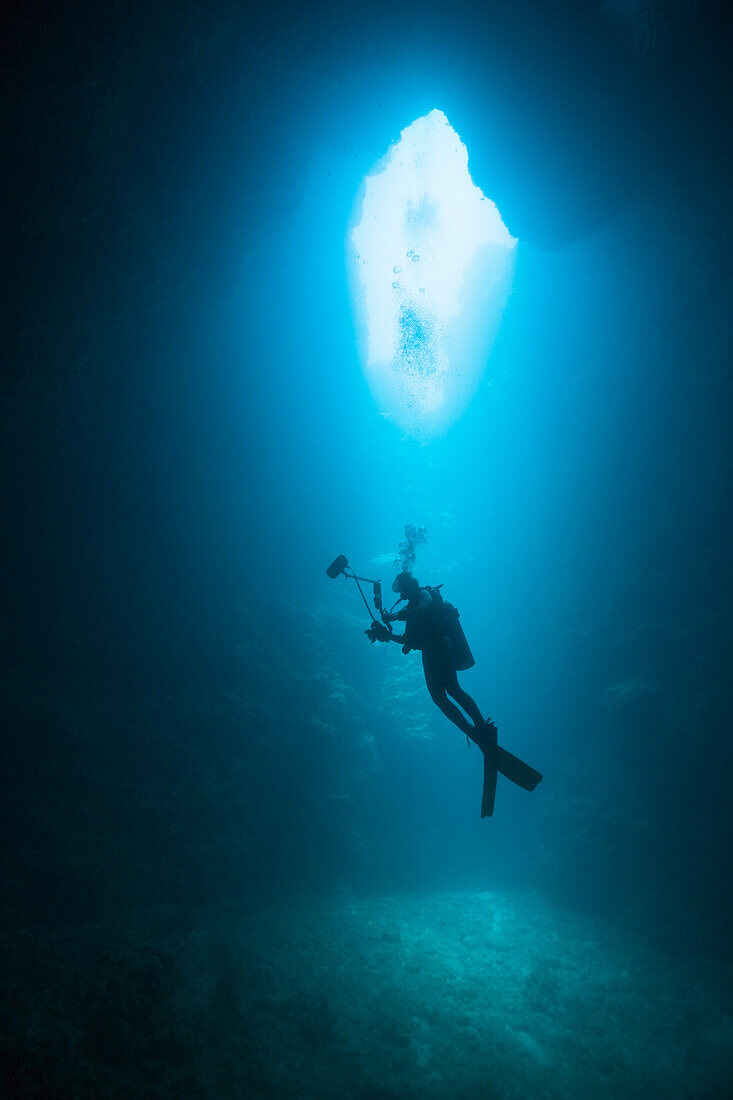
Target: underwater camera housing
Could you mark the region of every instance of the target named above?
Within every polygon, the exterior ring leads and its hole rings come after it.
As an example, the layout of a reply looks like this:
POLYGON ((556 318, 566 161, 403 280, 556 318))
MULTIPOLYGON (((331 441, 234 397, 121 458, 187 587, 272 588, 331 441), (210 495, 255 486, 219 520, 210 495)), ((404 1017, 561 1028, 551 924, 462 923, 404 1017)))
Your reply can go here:
MULTIPOLYGON (((327 574, 332 580, 341 575, 355 581, 371 620, 370 626, 365 632, 370 642, 391 640, 392 634, 389 624, 391 616, 386 615, 383 609, 381 581, 358 576, 349 570, 348 558, 340 554, 326 569, 327 574), (375 609, 381 614, 383 622, 379 622, 370 607, 359 582, 370 583, 373 587, 373 597, 375 609)), ((456 670, 464 671, 474 666, 475 660, 460 622, 460 614, 454 605, 444 600, 440 591, 442 585, 424 586, 421 590, 429 593, 432 601, 433 613, 440 625, 441 631, 450 641, 452 647, 456 670)), ((392 608, 406 598, 400 593, 392 608)))

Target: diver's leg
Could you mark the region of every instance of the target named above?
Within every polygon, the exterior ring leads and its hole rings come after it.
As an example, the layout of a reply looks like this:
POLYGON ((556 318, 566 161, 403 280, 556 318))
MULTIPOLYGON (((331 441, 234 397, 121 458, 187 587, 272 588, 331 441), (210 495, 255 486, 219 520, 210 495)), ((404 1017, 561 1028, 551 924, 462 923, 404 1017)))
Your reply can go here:
POLYGON ((476 727, 471 725, 460 710, 449 699, 443 691, 442 696, 432 695, 433 701, 446 716, 452 722, 468 737, 475 732, 476 727))
POLYGON ((468 737, 474 729, 461 712, 447 697, 444 679, 441 673, 441 662, 435 659, 435 655, 422 651, 423 667, 427 686, 432 700, 445 715, 452 722, 468 737))
POLYGON ((448 684, 446 689, 449 695, 453 697, 472 719, 476 726, 483 725, 484 720, 476 703, 472 697, 462 689, 458 683, 457 677, 454 672, 453 677, 453 682, 448 684))
POLYGON ((460 728, 467 738, 479 745, 483 752, 484 772, 481 814, 482 818, 492 816, 494 807, 497 778, 496 754, 491 751, 487 735, 489 731, 484 725, 478 708, 472 698, 460 689, 457 679, 453 650, 449 638, 444 638, 441 644, 437 645, 426 662, 423 651, 423 661, 427 682, 433 699, 443 712, 460 728), (447 698, 447 692, 457 699, 474 719, 476 725, 470 725, 464 716, 447 698))
POLYGON ((444 683, 446 692, 465 710, 476 726, 483 726, 484 720, 476 703, 472 697, 460 687, 455 666, 455 660, 452 646, 449 638, 444 637, 440 650, 441 678, 444 683))

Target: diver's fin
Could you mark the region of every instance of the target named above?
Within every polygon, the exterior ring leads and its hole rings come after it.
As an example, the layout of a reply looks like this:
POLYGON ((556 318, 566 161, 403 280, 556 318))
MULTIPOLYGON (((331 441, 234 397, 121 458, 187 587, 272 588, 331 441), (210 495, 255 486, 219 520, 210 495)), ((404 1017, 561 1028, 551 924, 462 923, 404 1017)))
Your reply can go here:
POLYGON ((488 742, 487 751, 483 751, 484 774, 481 813, 482 818, 489 817, 493 814, 497 779, 497 768, 495 748, 496 731, 494 726, 493 735, 493 746, 488 742))
POLYGON ((485 756, 492 754, 497 770, 516 784, 528 791, 534 790, 542 779, 542 774, 506 750, 496 744, 496 727, 491 723, 485 723, 483 728, 479 727, 472 732, 471 737, 482 750, 485 756))
POLYGON ((497 744, 495 751, 495 760, 497 769, 507 778, 527 791, 533 791, 543 778, 542 774, 497 744))
POLYGON ((497 780, 497 769, 495 761, 491 758, 490 754, 484 754, 484 775, 481 810, 481 817, 483 818, 492 816, 494 808, 495 796, 497 780))

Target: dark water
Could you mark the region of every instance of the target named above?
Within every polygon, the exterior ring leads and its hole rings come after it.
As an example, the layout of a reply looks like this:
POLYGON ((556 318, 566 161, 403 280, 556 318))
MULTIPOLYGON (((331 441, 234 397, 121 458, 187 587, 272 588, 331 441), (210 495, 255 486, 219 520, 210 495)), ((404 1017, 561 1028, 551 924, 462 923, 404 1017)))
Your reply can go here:
POLYGON ((5 556, 0 1092, 9 1097, 726 1097, 732 1068, 730 710, 730 232, 727 215, 730 98, 723 5, 599 4, 263 9, 224 3, 17 10, 5 20, 6 344, 3 401, 5 556), (344 260, 345 232, 361 179, 406 124, 439 106, 468 146, 472 174, 519 242, 513 290, 477 396, 451 431, 427 445, 405 438, 379 415, 359 369, 344 260), (480 820, 480 756, 429 702, 417 655, 367 643, 359 593, 323 572, 336 553, 389 582, 406 523, 426 526, 414 571, 456 603, 478 664, 461 681, 498 724, 501 742, 546 775, 532 795, 500 778, 494 817, 480 820))

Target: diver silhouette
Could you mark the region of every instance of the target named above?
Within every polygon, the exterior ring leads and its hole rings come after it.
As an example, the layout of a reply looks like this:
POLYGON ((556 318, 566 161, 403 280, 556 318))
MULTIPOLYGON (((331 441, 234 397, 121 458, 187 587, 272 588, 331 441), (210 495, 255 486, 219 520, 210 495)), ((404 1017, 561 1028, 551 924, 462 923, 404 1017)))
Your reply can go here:
POLYGON ((401 642, 405 655, 414 649, 420 650, 426 683, 432 700, 445 715, 472 741, 482 750, 484 761, 484 778, 481 817, 491 816, 493 812, 498 771, 527 790, 533 790, 542 778, 540 774, 497 744, 497 728, 491 718, 484 720, 476 701, 459 685, 457 673, 473 666, 475 662, 459 622, 459 614, 455 607, 443 600, 438 587, 421 587, 417 579, 408 572, 401 572, 393 582, 392 589, 407 605, 395 613, 381 610, 382 625, 375 622, 367 633, 372 640, 401 642), (405 632, 401 635, 394 634, 390 624, 398 621, 405 622, 405 632), (459 707, 473 720, 469 722, 459 707))
POLYGON ((457 672, 472 668, 475 662, 461 625, 457 609, 441 597, 440 586, 421 586, 416 578, 405 568, 393 581, 392 589, 399 597, 389 612, 383 607, 381 581, 355 575, 345 555, 339 555, 325 571, 332 580, 342 576, 354 581, 371 620, 371 624, 365 633, 372 643, 394 641, 402 644, 403 653, 420 650, 425 678, 431 698, 442 713, 482 750, 484 761, 484 780, 481 817, 493 814, 497 771, 525 790, 534 790, 542 778, 541 774, 497 744, 497 728, 491 719, 484 720, 476 701, 459 685, 457 672), (374 609, 381 615, 381 622, 374 616, 361 586, 362 582, 373 585, 374 609), (399 621, 405 624, 404 635, 394 634, 391 624, 399 621), (403 602, 406 606, 395 612, 394 607, 403 602))
POLYGON ((471 667, 474 661, 458 621, 457 611, 439 597, 439 590, 420 586, 418 580, 407 572, 401 572, 394 582, 391 589, 407 602, 406 607, 396 613, 382 612, 382 620, 386 624, 397 621, 405 622, 405 632, 402 636, 391 633, 390 640, 403 643, 403 654, 415 649, 421 651, 424 675, 430 696, 438 708, 468 737, 475 740, 477 728, 493 724, 489 718, 486 723, 474 699, 460 687, 457 674, 459 668, 471 667), (472 726, 448 696, 455 700, 474 722, 472 726), (460 660, 464 652, 468 654, 468 660, 460 660))

